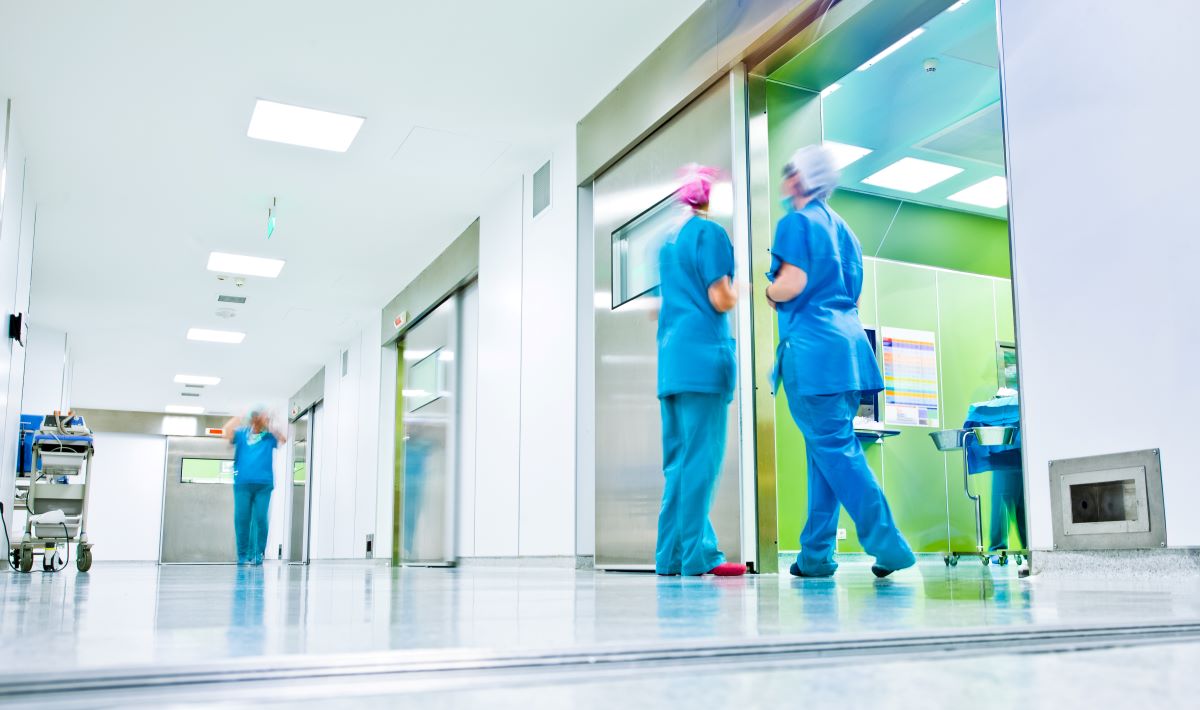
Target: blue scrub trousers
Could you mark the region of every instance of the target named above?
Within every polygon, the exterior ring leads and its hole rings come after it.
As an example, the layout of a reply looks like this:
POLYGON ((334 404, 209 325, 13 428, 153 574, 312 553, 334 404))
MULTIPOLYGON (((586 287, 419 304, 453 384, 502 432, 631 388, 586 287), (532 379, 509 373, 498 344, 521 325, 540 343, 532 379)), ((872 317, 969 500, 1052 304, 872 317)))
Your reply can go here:
POLYGON ((261 563, 264 557, 267 542, 269 505, 273 487, 272 484, 254 483, 234 484, 234 517, 238 563, 261 563))
POLYGON ((1024 550, 1027 538, 1022 474, 1021 470, 993 471, 989 542, 989 551, 999 551, 1009 549, 1024 550), (1019 539, 1016 545, 1010 545, 1009 536, 1010 520, 1014 516, 1016 520, 1019 539))
POLYGON ((800 538, 801 550, 796 563, 805 576, 830 576, 838 569, 834 557, 840 506, 844 506, 855 523, 860 541, 867 553, 875 557, 877 565, 890 570, 905 569, 916 562, 913 552, 898 530, 885 497, 868 465, 853 428, 853 420, 862 397, 857 391, 836 394, 788 396, 789 409, 805 439, 808 465, 808 518, 800 538))
POLYGON ((729 398, 723 394, 681 393, 661 398, 663 445, 663 467, 665 482, 658 526, 656 557, 656 573, 664 574, 702 575, 726 561, 718 546, 717 537, 709 519, 709 512, 724 456, 729 398))

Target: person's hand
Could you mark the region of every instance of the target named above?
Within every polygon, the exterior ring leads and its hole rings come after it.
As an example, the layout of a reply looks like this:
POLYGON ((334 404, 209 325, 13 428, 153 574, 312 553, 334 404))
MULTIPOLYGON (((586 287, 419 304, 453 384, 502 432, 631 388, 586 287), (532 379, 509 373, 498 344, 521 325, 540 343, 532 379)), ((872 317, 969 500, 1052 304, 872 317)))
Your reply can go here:
POLYGON ((777 311, 777 303, 770 298, 769 291, 770 285, 764 290, 764 295, 769 306, 773 311, 777 311))

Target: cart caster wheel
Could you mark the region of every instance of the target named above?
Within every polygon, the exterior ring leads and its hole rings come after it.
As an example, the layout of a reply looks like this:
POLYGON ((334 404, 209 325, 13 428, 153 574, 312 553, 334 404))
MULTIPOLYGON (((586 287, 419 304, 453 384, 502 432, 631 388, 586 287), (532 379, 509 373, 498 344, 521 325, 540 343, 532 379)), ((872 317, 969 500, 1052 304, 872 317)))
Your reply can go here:
POLYGON ((1001 554, 999 558, 999 562, 1000 566, 1006 566, 1010 563, 1007 554, 1001 554))
POLYGON ((944 562, 945 566, 949 567, 951 563, 950 560, 950 556, 945 554, 944 558, 944 562))
POLYGON ((948 564, 952 567, 956 567, 959 561, 959 556, 957 554, 949 556, 948 564))
POLYGON ((80 544, 77 554, 77 568, 79 572, 88 572, 92 564, 92 554, 89 547, 86 547, 80 544))
POLYGON ((10 564, 13 569, 18 569, 20 562, 20 552, 19 548, 10 548, 10 553, 9 558, 10 564))
POLYGON ((1023 565, 1025 560, 1023 555, 1019 554, 1016 554, 1013 556, 1014 564, 1018 566, 1023 565))
POLYGON ((22 573, 27 573, 31 572, 33 565, 33 553, 32 548, 26 547, 21 547, 19 554, 19 568, 22 573))
POLYGON ((991 561, 989 557, 985 555, 981 555, 981 561, 982 565, 986 567, 987 566, 989 565, 991 561))
POLYGON ((52 551, 44 551, 42 558, 42 570, 44 573, 48 573, 56 571, 56 567, 57 553, 52 551))

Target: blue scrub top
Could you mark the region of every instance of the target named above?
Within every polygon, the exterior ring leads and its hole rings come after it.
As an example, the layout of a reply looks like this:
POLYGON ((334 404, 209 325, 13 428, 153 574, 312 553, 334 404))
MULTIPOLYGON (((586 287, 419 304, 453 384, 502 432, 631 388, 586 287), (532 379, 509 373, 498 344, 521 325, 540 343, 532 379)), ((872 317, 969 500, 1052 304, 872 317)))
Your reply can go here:
POLYGON ((831 394, 853 391, 873 393, 883 389, 883 381, 876 358, 861 324, 857 304, 862 289, 863 269, 861 246, 846 222, 821 200, 813 200, 803 208, 784 217, 778 224, 772 249, 772 266, 767 276, 773 282, 784 261, 807 272, 807 286, 794 300, 777 305, 780 345, 777 355, 776 376, 786 373, 785 379, 796 386, 788 391, 789 396, 831 394))
POLYGON ((728 315, 715 311, 708 297, 708 287, 723 277, 734 277, 733 247, 726 232, 720 225, 697 215, 688 220, 674 237, 667 240, 659 255, 661 304, 658 323, 658 394, 660 398, 682 393, 722 394, 732 399, 736 368, 735 346, 731 334, 728 315))
POLYGON ((268 484, 273 486, 274 478, 272 458, 273 451, 278 445, 277 439, 268 431, 261 432, 261 436, 255 437, 248 426, 236 430, 233 437, 234 453, 234 484, 268 484))

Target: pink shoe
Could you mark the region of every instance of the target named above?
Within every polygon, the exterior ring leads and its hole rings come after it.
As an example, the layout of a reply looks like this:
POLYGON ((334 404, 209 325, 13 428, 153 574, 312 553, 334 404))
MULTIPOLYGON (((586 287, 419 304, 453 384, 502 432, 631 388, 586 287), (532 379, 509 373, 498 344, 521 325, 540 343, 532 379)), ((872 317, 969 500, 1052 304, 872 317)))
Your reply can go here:
POLYGON ((725 562, 712 569, 709 573, 718 576, 743 576, 747 571, 747 567, 741 564, 725 562))

